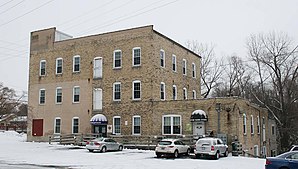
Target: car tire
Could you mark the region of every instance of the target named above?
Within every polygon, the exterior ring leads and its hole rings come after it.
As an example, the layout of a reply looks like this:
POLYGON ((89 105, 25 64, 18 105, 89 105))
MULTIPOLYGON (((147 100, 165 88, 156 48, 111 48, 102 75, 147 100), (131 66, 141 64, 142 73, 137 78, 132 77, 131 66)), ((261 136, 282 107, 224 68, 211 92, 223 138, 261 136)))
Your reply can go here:
POLYGON ((185 155, 188 156, 190 155, 190 149, 187 149, 187 153, 186 151, 185 155))
POLYGON ((227 157, 229 152, 228 151, 227 149, 224 154, 224 157, 227 157))
POLYGON ((218 151, 217 151, 215 155, 214 154, 214 159, 217 160, 218 160, 220 155, 218 151))
POLYGON ((124 150, 123 149, 123 146, 121 144, 118 149, 120 151, 124 150))
POLYGON ((173 158, 178 158, 179 157, 179 153, 178 150, 175 150, 173 156, 175 157, 173 158))
POLYGON ((104 145, 101 150, 102 153, 105 153, 107 149, 104 145))
POLYGON ((156 153, 157 158, 161 158, 162 154, 160 153, 156 153))
POLYGON ((95 151, 91 149, 87 149, 90 151, 88 152, 93 152, 95 151))

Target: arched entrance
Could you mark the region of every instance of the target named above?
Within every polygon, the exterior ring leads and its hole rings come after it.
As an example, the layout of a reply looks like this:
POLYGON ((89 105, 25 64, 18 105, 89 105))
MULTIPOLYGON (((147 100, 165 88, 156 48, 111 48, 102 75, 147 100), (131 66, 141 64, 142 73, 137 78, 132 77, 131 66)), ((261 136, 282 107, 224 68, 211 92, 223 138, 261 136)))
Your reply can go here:
POLYGON ((92 133, 97 134, 99 134, 100 137, 107 137, 107 126, 108 122, 106 117, 102 114, 97 114, 93 116, 90 120, 90 122, 92 126, 92 133))
POLYGON ((207 113, 202 110, 196 110, 192 112, 191 116, 191 120, 193 128, 193 135, 197 136, 201 136, 205 135, 206 131, 205 126, 205 124, 208 120, 207 113))

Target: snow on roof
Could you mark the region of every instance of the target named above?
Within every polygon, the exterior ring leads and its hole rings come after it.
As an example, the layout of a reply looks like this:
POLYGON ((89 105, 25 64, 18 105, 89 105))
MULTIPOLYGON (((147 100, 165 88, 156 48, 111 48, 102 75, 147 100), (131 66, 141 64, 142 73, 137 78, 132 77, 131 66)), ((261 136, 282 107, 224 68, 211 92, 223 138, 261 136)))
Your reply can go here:
POLYGON ((196 114, 202 115, 206 117, 207 116, 205 111, 201 110, 196 110, 192 112, 192 115, 198 115, 196 114))

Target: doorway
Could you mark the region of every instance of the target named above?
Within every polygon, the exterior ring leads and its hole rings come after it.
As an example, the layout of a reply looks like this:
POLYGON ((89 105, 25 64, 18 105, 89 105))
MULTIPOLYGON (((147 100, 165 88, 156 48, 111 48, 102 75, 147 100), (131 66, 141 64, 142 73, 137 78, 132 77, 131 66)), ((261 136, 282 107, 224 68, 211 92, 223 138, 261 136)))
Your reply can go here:
POLYGON ((107 137, 107 125, 93 125, 93 132, 94 134, 98 134, 100 138, 101 137, 107 137))
POLYGON ((193 122, 193 135, 200 136, 206 135, 205 134, 205 122, 193 122))

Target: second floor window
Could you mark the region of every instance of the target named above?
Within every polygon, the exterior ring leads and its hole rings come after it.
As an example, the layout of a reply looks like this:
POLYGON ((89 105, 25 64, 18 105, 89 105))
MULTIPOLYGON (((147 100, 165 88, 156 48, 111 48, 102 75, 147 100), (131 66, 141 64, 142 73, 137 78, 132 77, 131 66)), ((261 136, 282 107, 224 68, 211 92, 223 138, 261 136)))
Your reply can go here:
POLYGON ((115 50, 114 52, 113 61, 114 59, 113 63, 113 67, 116 68, 121 68, 122 62, 121 64, 122 60, 122 54, 121 50, 115 50))
POLYGON ((101 78, 102 78, 102 64, 103 62, 101 57, 98 57, 94 59, 93 70, 93 77, 94 79, 101 78))
POLYGON ((192 91, 193 99, 196 99, 196 91, 194 90, 192 91))
POLYGON ((141 64, 141 48, 139 47, 135 47, 137 48, 133 48, 133 66, 140 66, 141 64))
POLYGON ((133 100, 140 100, 141 98, 141 82, 139 81, 133 81, 133 100))
POLYGON ((161 67, 165 67, 165 51, 164 50, 160 50, 160 65, 161 67))
POLYGON ((246 114, 243 114, 243 134, 246 135, 247 128, 246 127, 246 114))
POLYGON ((183 99, 186 100, 187 98, 187 89, 185 88, 183 88, 183 99))
POLYGON ((46 74, 46 62, 47 61, 43 60, 41 61, 40 62, 40 76, 45 76, 46 74))
POLYGON ((63 70, 63 66, 62 68, 63 64, 63 59, 61 58, 57 58, 56 61, 56 74, 62 74, 63 70))
POLYGON ((260 134, 260 119, 258 115, 257 118, 257 133, 260 134))
POLYGON ((45 89, 40 89, 39 94, 39 104, 45 104, 45 101, 46 93, 45 89))
POLYGON ((175 73, 176 71, 176 56, 174 54, 172 57, 172 69, 175 73))
POLYGON ((73 88, 73 101, 74 103, 78 103, 80 100, 80 87, 77 86, 73 88))
POLYGON ((251 134, 254 134, 254 124, 253 115, 251 115, 251 134))
POLYGON ((160 87, 160 94, 161 100, 165 100, 165 83, 163 82, 161 82, 160 87))
POLYGON ((176 85, 173 85, 172 93, 173 97, 173 100, 177 100, 177 89, 176 85))
POLYGON ((81 56, 77 55, 73 57, 73 72, 80 72, 80 57, 81 56))
POLYGON ((57 104, 62 103, 62 88, 60 87, 58 88, 56 88, 56 102, 57 104))
POLYGON ((192 77, 195 78, 196 78, 196 67, 195 63, 192 63, 192 77))
POLYGON ((184 75, 186 75, 187 71, 187 64, 185 59, 183 59, 182 66, 183 70, 182 68, 183 74, 184 75))
POLYGON ((113 100, 116 101, 120 101, 121 99, 121 83, 119 82, 117 82, 113 84, 113 100))

